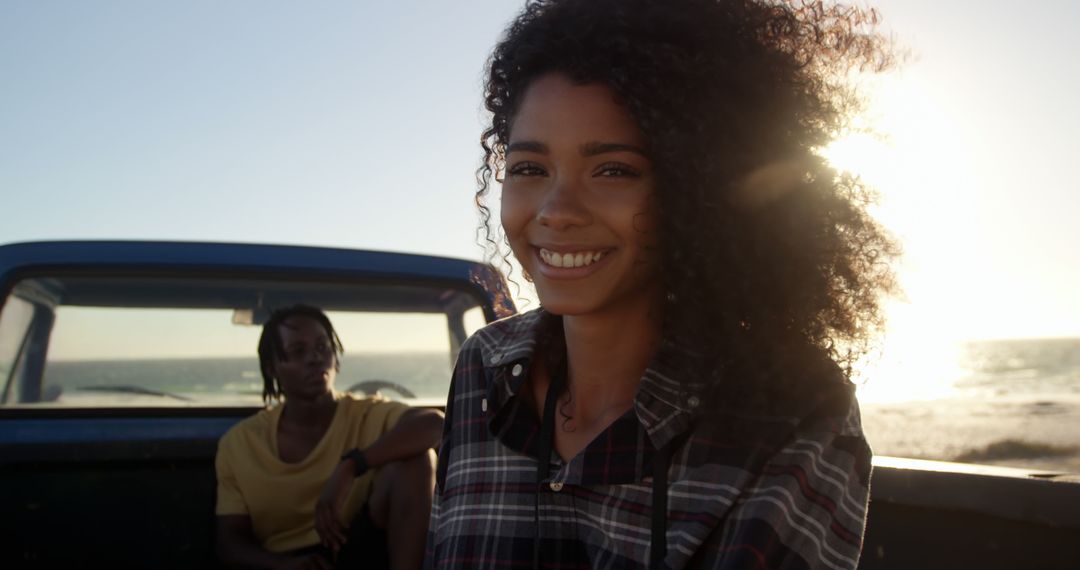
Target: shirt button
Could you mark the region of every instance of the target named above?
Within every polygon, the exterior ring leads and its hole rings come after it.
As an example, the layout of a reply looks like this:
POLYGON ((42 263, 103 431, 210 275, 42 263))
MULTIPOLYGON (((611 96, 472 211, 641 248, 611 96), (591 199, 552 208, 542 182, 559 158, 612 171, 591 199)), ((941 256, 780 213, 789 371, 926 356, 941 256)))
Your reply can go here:
POLYGON ((696 396, 691 396, 687 399, 687 403, 691 408, 695 408, 699 406, 700 402, 699 398, 696 396))
POLYGON ((494 354, 490 359, 493 364, 498 364, 502 359, 502 355, 500 354, 494 354))
POLYGON ((523 366, 520 364, 515 364, 512 369, 511 374, 516 377, 521 375, 523 371, 523 366))
POLYGON ((558 492, 562 490, 564 484, 558 481, 554 481, 550 483, 550 489, 555 492, 558 492))

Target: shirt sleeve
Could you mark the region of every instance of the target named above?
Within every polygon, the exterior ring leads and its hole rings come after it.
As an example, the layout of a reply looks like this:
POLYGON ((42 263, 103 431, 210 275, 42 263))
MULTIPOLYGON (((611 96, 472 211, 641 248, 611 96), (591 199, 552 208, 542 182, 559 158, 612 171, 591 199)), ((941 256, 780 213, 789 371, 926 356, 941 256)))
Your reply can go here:
POLYGON ((471 348, 474 343, 475 334, 463 345, 452 374, 445 411, 442 437, 438 452, 436 475, 436 480, 426 539, 423 569, 430 570, 439 566, 439 534, 442 505, 443 489, 447 467, 452 450, 452 427, 455 421, 455 404, 457 387, 468 379, 463 378, 464 371, 470 367, 462 362, 468 357, 476 355, 471 348))
POLYGON ((448 401, 445 411, 443 434, 438 452, 436 474, 436 481, 431 509, 425 546, 425 553, 423 565, 424 570, 430 570, 436 567, 438 563, 436 554, 441 510, 442 490, 447 462, 451 451, 449 443, 453 409, 452 403, 457 373, 456 366, 453 379, 452 377, 448 401))
POLYGON ((861 549, 869 495, 870 449, 861 434, 847 435, 826 432, 798 433, 767 462, 759 478, 737 502, 722 529, 710 539, 716 568, 749 568, 787 569, 804 568, 854 569, 857 565, 861 549))
POLYGON ((391 430, 397 424, 404 412, 410 409, 409 405, 399 402, 386 400, 379 402, 370 409, 367 421, 372 428, 377 438, 391 430))
POLYGON ((235 473, 232 467, 232 463, 235 459, 232 455, 231 448, 224 437, 219 443, 218 450, 215 460, 215 465, 217 480, 217 499, 215 511, 215 515, 248 515, 249 511, 239 487, 235 473))
POLYGON ((436 529, 439 523, 441 504, 441 489, 436 485, 433 502, 431 509, 427 534, 426 535, 425 552, 423 568, 427 570, 436 567, 436 542, 437 536, 436 529))

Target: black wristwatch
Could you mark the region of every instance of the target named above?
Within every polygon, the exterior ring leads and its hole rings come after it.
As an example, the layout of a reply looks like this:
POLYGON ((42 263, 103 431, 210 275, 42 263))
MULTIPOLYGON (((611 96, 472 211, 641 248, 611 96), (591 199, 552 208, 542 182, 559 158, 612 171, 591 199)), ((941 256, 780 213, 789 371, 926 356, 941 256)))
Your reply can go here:
POLYGON ((355 477, 359 477, 366 473, 369 469, 368 463, 364 454, 359 448, 355 448, 342 455, 341 460, 351 459, 354 461, 355 469, 355 477))

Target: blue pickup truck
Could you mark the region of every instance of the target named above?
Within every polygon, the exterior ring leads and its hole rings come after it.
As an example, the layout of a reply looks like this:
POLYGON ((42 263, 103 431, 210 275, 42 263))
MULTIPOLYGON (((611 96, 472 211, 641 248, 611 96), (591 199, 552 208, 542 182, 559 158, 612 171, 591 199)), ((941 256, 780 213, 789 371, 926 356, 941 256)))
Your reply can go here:
MULTIPOLYGON (((442 407, 457 350, 473 329, 515 311, 501 276, 489 266, 465 261, 407 254, 286 246, 160 242, 42 242, 0 246, 0 552, 0 568, 105 566, 202 568, 213 566, 214 454, 217 440, 231 425, 263 407, 255 348, 260 326, 273 308, 304 301, 325 308, 339 332, 346 349, 337 389, 379 394, 422 406, 442 407)), ((871 505, 862 568, 1080 568, 1080 478, 1059 474, 880 457, 875 460, 871 505)))

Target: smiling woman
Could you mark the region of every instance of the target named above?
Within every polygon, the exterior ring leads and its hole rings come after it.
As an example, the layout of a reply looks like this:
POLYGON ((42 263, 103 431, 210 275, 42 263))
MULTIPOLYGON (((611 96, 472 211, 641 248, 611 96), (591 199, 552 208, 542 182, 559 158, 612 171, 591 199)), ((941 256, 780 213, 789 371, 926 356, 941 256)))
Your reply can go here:
POLYGON ((654 199, 652 164, 645 152, 645 137, 626 110, 616 104, 614 91, 601 85, 576 85, 566 75, 552 74, 535 79, 525 94, 515 120, 506 154, 506 170, 501 203, 501 221, 512 250, 535 285, 546 309, 566 315, 609 309, 618 304, 638 304, 645 308, 655 299, 659 285, 653 228, 655 213, 649 203, 654 199))
POLYGON ((854 567, 858 559, 867 501, 870 453, 860 427, 850 368, 880 321, 881 296, 892 287, 890 260, 896 249, 866 210, 867 191, 855 177, 838 175, 818 154, 857 106, 846 79, 853 67, 880 69, 891 62, 871 12, 822 2, 599 0, 529 1, 489 60, 485 102, 493 118, 482 139, 485 154, 477 197, 491 246, 498 245, 484 201, 494 172, 501 183, 501 232, 528 280, 534 283, 542 308, 487 326, 462 346, 449 399, 427 561, 435 567, 502 566, 661 567, 854 567))

